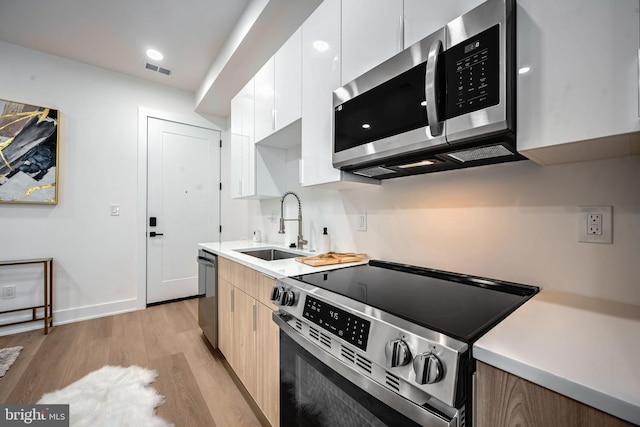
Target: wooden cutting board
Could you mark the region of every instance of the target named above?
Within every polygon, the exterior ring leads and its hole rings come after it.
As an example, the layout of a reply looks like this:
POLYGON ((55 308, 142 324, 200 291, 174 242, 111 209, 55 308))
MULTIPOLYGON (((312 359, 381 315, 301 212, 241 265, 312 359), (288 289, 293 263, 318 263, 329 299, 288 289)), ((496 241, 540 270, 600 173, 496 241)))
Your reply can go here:
POLYGON ((342 263, 357 262, 362 261, 366 258, 364 254, 347 253, 341 253, 330 252, 323 254, 314 256, 304 257, 298 257, 294 259, 298 262, 313 266, 320 266, 336 264, 342 263))

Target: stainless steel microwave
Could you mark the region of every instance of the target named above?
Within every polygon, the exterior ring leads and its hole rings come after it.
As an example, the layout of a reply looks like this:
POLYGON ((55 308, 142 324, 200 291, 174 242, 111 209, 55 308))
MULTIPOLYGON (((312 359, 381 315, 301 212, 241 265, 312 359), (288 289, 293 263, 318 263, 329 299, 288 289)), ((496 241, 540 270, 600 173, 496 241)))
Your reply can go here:
POLYGON ((467 13, 342 87, 333 92, 334 119, 333 162, 334 167, 372 178, 382 179, 525 159, 516 150, 515 0, 488 0, 467 13))

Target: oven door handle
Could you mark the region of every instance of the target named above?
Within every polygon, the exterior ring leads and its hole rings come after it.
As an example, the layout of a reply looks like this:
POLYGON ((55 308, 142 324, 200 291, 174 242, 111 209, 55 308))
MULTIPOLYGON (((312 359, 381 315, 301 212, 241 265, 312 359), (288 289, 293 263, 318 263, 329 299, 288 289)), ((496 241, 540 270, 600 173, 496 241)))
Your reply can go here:
POLYGON ((419 406, 391 391, 369 378, 356 372, 325 351, 321 349, 305 338, 286 322, 294 316, 280 311, 272 312, 272 318, 282 331, 299 345, 323 363, 349 381, 377 399, 425 427, 458 427, 458 413, 450 419, 429 410, 427 405, 419 406))

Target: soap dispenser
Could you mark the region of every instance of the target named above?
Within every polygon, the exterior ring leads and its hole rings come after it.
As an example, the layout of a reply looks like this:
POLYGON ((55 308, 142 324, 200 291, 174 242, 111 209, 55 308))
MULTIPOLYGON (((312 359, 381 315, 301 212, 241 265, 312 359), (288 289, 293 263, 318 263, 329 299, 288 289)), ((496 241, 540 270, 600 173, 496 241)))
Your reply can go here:
POLYGON ((331 251, 331 238, 327 231, 327 227, 323 227, 323 233, 320 240, 320 248, 319 248, 321 253, 326 253, 331 251))

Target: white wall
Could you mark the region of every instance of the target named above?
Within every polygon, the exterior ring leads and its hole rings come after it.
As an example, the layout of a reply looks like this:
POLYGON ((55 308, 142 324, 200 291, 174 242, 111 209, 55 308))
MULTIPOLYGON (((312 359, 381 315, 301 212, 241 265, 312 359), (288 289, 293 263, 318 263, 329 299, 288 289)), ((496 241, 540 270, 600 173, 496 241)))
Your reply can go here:
MULTIPOLYGON (((315 247, 323 227, 328 227, 336 251, 359 251, 375 258, 519 282, 640 305, 640 156, 581 163, 543 167, 527 161, 383 181, 382 185, 341 192, 300 187, 297 183, 297 152, 289 151, 289 189, 297 192, 302 201, 305 235, 315 247), (577 242, 577 205, 613 205, 613 245, 581 243, 577 242), (368 229, 365 233, 356 231, 357 212, 367 212, 368 229)), ((279 215, 279 200, 260 201, 258 219, 268 239, 282 241, 282 236, 277 234, 278 223, 268 218, 279 215)))
MULTIPOLYGON (((59 203, 54 206, 0 204, 0 260, 53 257, 55 274, 54 319, 58 323, 133 309, 142 306, 137 294, 139 282, 138 271, 145 261, 137 244, 146 231, 139 225, 138 188, 138 108, 157 110, 202 122, 203 118, 195 113, 193 94, 5 43, 0 42, 0 98, 50 107, 60 110, 59 203), (120 216, 110 216, 109 204, 120 204, 120 216)), ((0 284, 18 282, 26 284, 18 287, 18 297, 14 300, 0 300, 0 311, 29 304, 38 275, 13 269, 0 272, 0 284)), ((0 335, 19 329, 36 328, 41 324, 31 323, 18 328, 10 327, 0 329, 0 335)), ((223 211, 223 218, 230 216, 223 211)), ((228 160, 222 163, 228 168, 228 160)))

